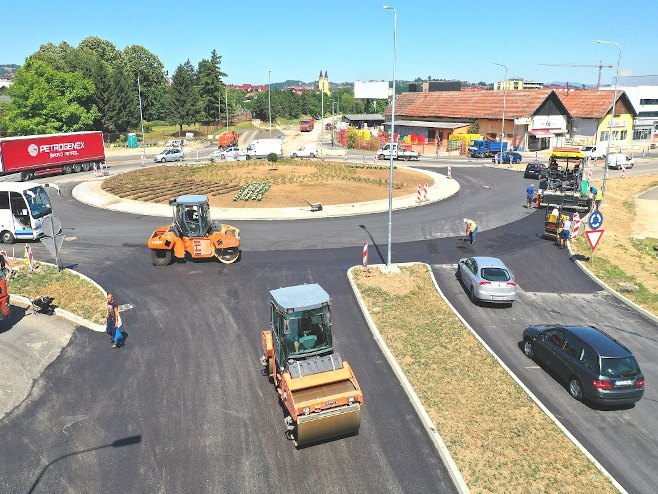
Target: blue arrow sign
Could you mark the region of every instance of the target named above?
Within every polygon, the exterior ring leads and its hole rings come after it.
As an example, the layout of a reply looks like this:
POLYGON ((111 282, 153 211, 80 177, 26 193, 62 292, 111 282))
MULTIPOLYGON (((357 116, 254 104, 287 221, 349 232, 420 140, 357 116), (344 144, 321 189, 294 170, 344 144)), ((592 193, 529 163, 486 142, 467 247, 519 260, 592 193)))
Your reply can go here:
POLYGON ((596 210, 590 214, 588 221, 590 228, 597 230, 601 228, 603 221, 603 216, 600 211, 596 210))

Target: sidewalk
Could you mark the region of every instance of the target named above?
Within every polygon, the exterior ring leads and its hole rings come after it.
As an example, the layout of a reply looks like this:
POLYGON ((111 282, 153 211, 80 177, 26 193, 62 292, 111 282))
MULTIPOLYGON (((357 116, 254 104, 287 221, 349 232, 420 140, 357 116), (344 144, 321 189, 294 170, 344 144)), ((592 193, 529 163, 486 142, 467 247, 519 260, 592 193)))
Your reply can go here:
POLYGON ((10 317, 0 323, 0 419, 3 418, 27 398, 40 375, 59 355, 68 343, 76 327, 70 322, 59 317, 40 314, 26 314, 26 309, 12 304, 10 317))

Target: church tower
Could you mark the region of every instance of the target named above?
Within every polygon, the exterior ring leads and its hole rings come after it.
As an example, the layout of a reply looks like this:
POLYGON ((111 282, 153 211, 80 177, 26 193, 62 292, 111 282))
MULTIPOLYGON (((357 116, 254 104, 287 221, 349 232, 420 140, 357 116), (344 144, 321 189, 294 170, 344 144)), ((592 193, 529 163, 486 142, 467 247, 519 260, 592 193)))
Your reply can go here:
POLYGON ((326 93, 324 94, 330 95, 331 93, 329 89, 329 81, 326 69, 323 76, 323 74, 321 70, 320 72, 318 81, 319 89, 320 91, 326 93))

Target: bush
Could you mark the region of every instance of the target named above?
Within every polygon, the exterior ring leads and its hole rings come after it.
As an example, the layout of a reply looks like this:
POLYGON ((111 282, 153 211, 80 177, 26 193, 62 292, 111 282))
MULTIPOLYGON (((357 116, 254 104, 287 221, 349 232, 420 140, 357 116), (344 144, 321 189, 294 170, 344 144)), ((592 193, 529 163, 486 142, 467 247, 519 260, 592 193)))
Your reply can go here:
POLYGON ((271 162, 277 162, 279 157, 276 153, 269 153, 267 156, 267 160, 271 162))

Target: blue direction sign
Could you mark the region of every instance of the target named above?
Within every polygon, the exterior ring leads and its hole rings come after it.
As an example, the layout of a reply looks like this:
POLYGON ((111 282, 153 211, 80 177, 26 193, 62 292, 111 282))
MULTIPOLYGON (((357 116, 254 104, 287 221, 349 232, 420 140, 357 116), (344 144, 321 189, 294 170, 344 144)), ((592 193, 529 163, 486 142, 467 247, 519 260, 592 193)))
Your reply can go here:
POLYGON ((589 215, 589 217, 588 221, 590 228, 596 230, 600 229, 603 223, 603 216, 600 211, 596 210, 589 215))

